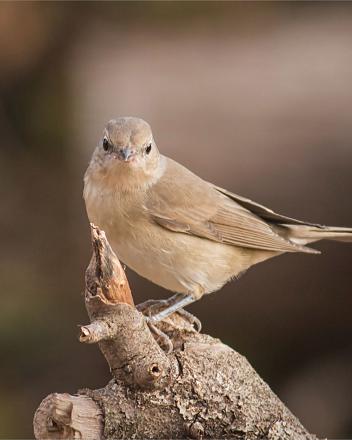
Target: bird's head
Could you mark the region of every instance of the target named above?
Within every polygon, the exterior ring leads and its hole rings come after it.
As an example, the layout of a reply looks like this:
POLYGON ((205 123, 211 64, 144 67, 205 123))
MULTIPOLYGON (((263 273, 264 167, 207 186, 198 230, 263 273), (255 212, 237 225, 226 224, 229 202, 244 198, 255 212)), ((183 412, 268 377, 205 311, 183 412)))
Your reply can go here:
POLYGON ((100 156, 104 158, 104 162, 110 162, 121 167, 143 168, 147 170, 150 167, 157 161, 159 154, 155 143, 150 125, 142 119, 134 117, 121 117, 115 120, 110 120, 105 128, 103 136, 98 147, 100 156))
POLYGON ((95 150, 93 155, 92 162, 101 173, 112 178, 122 185, 135 185, 147 183, 157 175, 160 161, 160 155, 154 140, 150 125, 142 119, 134 117, 120 117, 108 122, 104 130, 103 136, 95 150))

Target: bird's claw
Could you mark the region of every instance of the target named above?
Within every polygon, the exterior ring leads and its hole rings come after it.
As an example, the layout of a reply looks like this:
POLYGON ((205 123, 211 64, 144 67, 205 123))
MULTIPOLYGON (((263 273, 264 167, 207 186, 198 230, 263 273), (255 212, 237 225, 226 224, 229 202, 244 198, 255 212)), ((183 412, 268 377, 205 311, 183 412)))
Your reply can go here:
POLYGON ((173 344, 170 338, 163 332, 153 324, 152 320, 148 317, 146 317, 146 321, 149 327, 149 328, 158 344, 164 351, 167 355, 171 353, 173 350, 173 344))
POLYGON ((180 309, 175 313, 177 313, 184 319, 192 325, 196 332, 200 332, 202 328, 202 324, 200 320, 195 316, 186 310, 184 309, 180 309))

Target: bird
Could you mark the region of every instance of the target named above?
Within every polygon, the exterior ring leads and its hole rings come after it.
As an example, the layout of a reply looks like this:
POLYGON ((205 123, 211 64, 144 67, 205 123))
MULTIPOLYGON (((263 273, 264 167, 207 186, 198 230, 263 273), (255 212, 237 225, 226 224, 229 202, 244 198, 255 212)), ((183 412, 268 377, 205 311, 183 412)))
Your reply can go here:
POLYGON ((352 241, 352 228, 330 227, 295 219, 279 214, 264 206, 204 180, 182 165, 160 153, 149 124, 140 117, 119 117, 108 122, 101 139, 96 147, 84 176, 84 188, 83 195, 89 220, 105 231, 112 248, 120 260, 138 274, 173 293, 149 318, 155 324, 176 312, 186 312, 183 308, 206 295, 219 290, 224 284, 246 272, 251 266, 282 254, 295 252, 317 254, 321 252, 306 245, 324 239, 342 241, 352 241))

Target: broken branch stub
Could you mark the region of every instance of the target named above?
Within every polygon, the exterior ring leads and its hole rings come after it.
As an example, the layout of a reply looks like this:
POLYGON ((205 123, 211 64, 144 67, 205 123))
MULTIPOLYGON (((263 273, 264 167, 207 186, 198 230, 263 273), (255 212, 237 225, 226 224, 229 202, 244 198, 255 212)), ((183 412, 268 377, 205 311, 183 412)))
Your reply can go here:
POLYGON ((114 377, 130 385, 136 385, 145 389, 158 389, 166 387, 177 373, 177 363, 172 361, 172 357, 165 354, 154 339, 149 329, 144 316, 135 308, 129 285, 124 271, 118 259, 109 244, 103 231, 91 224, 91 233, 93 249, 93 255, 86 272, 85 304, 91 323, 80 327, 80 341, 87 343, 98 343, 99 347, 106 359, 114 377))
POLYGON ((103 438, 103 410, 92 399, 87 396, 73 396, 66 393, 62 394, 54 393, 48 396, 42 401, 35 414, 33 423, 35 439, 55 440, 74 439, 80 438, 86 440, 97 440, 103 438))

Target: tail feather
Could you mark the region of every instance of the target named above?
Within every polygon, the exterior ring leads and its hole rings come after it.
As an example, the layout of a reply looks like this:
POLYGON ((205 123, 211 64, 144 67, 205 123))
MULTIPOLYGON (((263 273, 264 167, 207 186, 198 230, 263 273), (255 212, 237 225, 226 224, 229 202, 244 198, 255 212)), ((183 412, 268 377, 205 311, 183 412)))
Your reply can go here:
POLYGON ((352 228, 338 227, 319 226, 293 225, 282 225, 286 230, 286 237, 295 244, 304 245, 322 240, 329 240, 347 242, 352 242, 352 228))

